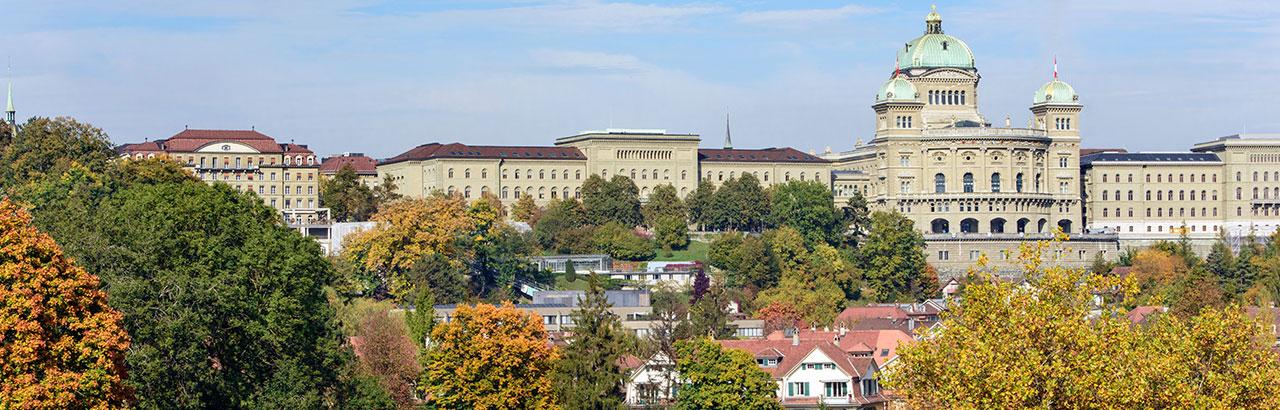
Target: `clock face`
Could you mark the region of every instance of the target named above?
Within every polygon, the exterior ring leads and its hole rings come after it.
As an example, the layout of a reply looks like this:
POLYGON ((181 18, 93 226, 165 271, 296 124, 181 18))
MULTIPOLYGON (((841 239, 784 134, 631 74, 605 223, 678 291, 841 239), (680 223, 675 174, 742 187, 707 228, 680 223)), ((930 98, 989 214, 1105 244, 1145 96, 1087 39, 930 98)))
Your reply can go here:
POLYGON ((229 144, 225 144, 221 146, 221 149, 224 151, 228 151, 230 150, 230 146, 229 144))

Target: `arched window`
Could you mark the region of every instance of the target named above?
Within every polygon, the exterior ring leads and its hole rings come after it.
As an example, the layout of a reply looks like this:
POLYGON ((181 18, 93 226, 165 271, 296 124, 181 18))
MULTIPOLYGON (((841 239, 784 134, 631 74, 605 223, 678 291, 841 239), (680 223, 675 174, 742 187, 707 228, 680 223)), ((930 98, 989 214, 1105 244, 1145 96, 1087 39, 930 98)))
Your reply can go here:
POLYGON ((963 177, 963 188, 964 192, 969 193, 973 192, 974 187, 973 186, 973 177, 972 173, 966 173, 963 177))
POLYGON ((1016 182, 1015 180, 1016 188, 1016 192, 1020 192, 1019 193, 1023 192, 1023 173, 1018 173, 1016 176, 1016 182))
POLYGON ((501 199, 507 199, 508 197, 509 192, 508 187, 503 187, 501 191, 501 199))
POLYGON ((681 174, 681 180, 683 180, 687 179, 687 170, 682 170, 680 176, 681 174))
POLYGON ((991 176, 991 192, 1001 192, 1001 179, 999 173, 993 173, 991 176))
POLYGON ((482 167, 481 172, 481 178, 486 178, 487 180, 487 169, 483 169, 482 167))
POLYGON ((1108 196, 1108 191, 1104 191, 1106 190, 1102 191, 1102 200, 1105 201, 1109 199, 1108 196))
POLYGON ((464 170, 464 178, 470 178, 471 176, 470 170, 471 169, 467 168, 465 169, 464 170))
POLYGON ((1127 194, 1127 199, 1131 201, 1134 199, 1133 196, 1133 192, 1131 189, 1127 194))
POLYGON ((464 189, 464 198, 470 198, 471 196, 471 187, 469 186, 465 186, 464 189))
POLYGON ((944 174, 940 173, 935 175, 935 193, 946 193, 946 179, 944 174))
MULTIPOLYGON (((447 177, 449 178, 453 178, 454 176, 454 170, 451 168, 450 167, 447 171, 447 177)), ((287 157, 286 158, 287 160, 287 157)))

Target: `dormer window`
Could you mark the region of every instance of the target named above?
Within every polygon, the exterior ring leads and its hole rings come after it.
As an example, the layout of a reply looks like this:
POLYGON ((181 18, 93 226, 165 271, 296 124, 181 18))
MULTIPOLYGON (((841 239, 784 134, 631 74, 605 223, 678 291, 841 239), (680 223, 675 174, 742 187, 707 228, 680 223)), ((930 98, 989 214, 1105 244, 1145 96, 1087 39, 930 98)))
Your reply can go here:
POLYGON ((948 45, 949 45, 947 41, 944 41, 940 44, 942 44, 943 51, 948 50, 948 45))

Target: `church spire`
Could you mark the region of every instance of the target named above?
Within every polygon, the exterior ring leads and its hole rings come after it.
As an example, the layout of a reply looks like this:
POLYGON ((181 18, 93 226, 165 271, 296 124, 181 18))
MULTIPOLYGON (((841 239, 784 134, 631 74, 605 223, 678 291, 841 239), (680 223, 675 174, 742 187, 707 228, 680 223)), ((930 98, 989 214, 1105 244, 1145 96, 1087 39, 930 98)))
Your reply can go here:
POLYGON ((724 149, 733 149, 732 140, 731 141, 730 119, 729 114, 730 113, 726 112, 726 131, 724 145, 724 149))
POLYGON ((5 112, 6 121, 9 125, 13 136, 16 136, 16 131, 17 127, 16 122, 16 112, 14 108, 12 94, 12 79, 11 68, 9 68, 9 76, 6 107, 5 112))

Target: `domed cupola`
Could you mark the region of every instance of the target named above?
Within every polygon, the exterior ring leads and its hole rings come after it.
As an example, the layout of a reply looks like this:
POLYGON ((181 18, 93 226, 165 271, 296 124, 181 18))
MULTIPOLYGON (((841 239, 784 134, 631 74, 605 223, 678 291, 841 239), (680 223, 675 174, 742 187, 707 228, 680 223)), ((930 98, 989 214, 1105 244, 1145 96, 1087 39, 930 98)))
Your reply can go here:
POLYGON ((914 102, 918 100, 918 92, 914 84, 899 75, 897 75, 885 83, 879 90, 876 95, 876 103, 891 101, 914 102))
POLYGON ((942 27, 942 19, 935 6, 931 12, 926 16, 926 30, 925 34, 905 44, 898 50, 897 57, 898 65, 904 69, 919 68, 939 68, 946 67, 966 69, 975 69, 975 60, 972 52, 966 43, 954 37, 944 34, 942 27))
POLYGON ((1053 80, 1045 84, 1037 90, 1034 96, 1033 104, 1043 104, 1047 103, 1058 104, 1079 104, 1079 97, 1074 90, 1069 84, 1058 79, 1054 78, 1053 80))

